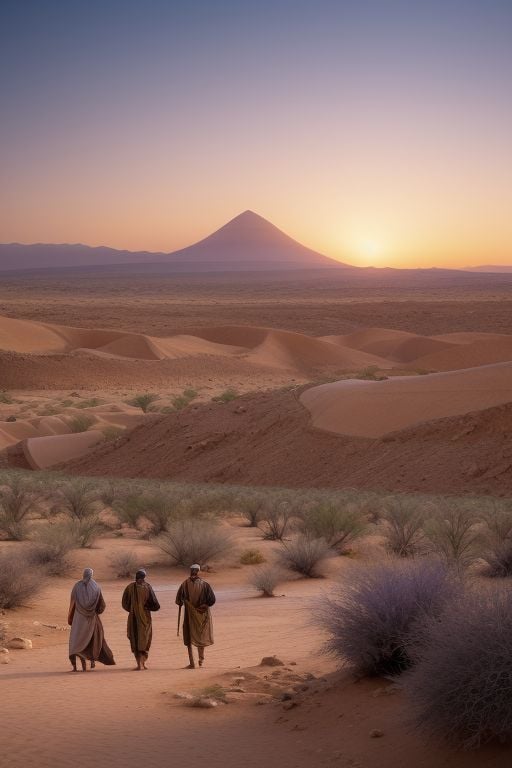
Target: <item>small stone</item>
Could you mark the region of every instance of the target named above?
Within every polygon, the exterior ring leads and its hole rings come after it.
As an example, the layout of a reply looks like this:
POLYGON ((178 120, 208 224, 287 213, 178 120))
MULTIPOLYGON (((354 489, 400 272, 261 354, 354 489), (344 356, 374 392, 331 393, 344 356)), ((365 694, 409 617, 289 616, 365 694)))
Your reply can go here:
POLYGON ((384 732, 382 730, 378 729, 372 729, 370 732, 370 737, 373 738, 380 738, 384 736, 384 732))
POLYGON ((6 664, 10 663, 9 650, 5 648, 0 648, 0 664, 6 664))
POLYGON ((286 701, 283 705, 283 709, 286 710, 290 710, 298 706, 298 702, 294 701, 286 701))
POLYGON ((7 644, 8 649, 32 649, 32 642, 30 639, 15 637, 10 640, 7 644))
POLYGON ((274 656, 266 656, 268 657, 263 657, 260 663, 260 666, 284 666, 284 663, 278 657, 274 656))

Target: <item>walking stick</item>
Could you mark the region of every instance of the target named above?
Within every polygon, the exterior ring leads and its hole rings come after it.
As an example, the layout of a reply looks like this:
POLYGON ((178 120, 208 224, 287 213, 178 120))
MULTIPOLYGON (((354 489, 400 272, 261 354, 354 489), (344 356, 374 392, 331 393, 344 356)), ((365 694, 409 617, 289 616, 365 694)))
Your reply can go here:
POLYGON ((180 630, 180 626, 181 612, 182 606, 180 603, 179 608, 178 618, 177 629, 177 636, 179 637, 180 630))

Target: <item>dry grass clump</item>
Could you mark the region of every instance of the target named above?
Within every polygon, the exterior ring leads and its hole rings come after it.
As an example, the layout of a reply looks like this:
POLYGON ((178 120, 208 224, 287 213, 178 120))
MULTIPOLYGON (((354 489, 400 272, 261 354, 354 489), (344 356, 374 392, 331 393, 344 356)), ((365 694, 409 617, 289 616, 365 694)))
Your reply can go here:
POLYGON ((482 534, 481 558, 485 561, 485 575, 492 577, 506 577, 512 575, 512 502, 498 502, 494 501, 488 504, 482 515, 484 524, 482 534))
POLYGON ((240 555, 239 562, 243 565, 257 565, 261 564, 265 562, 265 557, 259 549, 250 548, 243 551, 240 555))
POLYGON ((262 530, 264 538, 268 540, 282 541, 285 536, 288 532, 292 522, 297 513, 292 501, 279 495, 275 495, 268 498, 261 512, 258 527, 262 530))
POLYGON ((126 400, 127 404, 131 405, 135 407, 139 407, 145 414, 149 408, 155 401, 159 399, 159 395, 155 393, 144 393, 138 395, 127 401, 126 400))
POLYGON ((212 397, 212 401, 217 402, 226 403, 230 402, 238 397, 239 394, 236 389, 228 388, 220 394, 216 396, 212 397))
POLYGON ((114 553, 109 559, 110 564, 114 571, 117 577, 124 578, 133 577, 139 566, 139 562, 135 553, 128 551, 121 551, 123 552, 114 553))
POLYGON ((229 553, 233 547, 233 542, 229 534, 217 521, 208 519, 197 520, 189 518, 178 519, 170 525, 167 531, 161 534, 156 541, 161 550, 168 556, 171 565, 189 566, 193 563, 197 563, 202 566, 229 553))
POLYGON ((7 626, 4 622, 0 622, 0 648, 4 646, 4 645, 7 640, 7 626))
POLYGON ((74 539, 81 548, 90 547, 96 538, 104 532, 105 527, 100 518, 99 513, 102 506, 99 493, 96 487, 90 482, 78 479, 66 482, 55 490, 53 512, 57 514, 64 514, 70 519, 69 528, 74 539))
POLYGON ((406 678, 406 688, 412 710, 413 720, 417 727, 431 736, 444 739, 454 746, 472 749, 494 739, 509 740, 512 736, 512 645, 512 597, 509 592, 494 592, 483 594, 475 592, 467 593, 464 598, 453 602, 441 617, 429 622, 414 668, 406 678))
POLYGON ((35 597, 44 586, 44 576, 40 569, 34 567, 28 560, 19 553, 7 552, 0 554, 0 609, 11 609, 27 605, 31 598, 35 597))
POLYGON ((448 562, 459 567, 467 567, 478 558, 478 547, 480 535, 477 525, 479 521, 472 506, 458 504, 445 499, 435 503, 433 513, 425 524, 424 531, 433 551, 448 562))
POLYGON ((301 534, 293 540, 287 543, 282 542, 282 547, 278 554, 278 562, 284 567, 303 576, 311 578, 318 578, 323 576, 322 567, 331 553, 330 549, 325 540, 321 538, 317 539, 305 534, 301 534))
POLYGON ((69 556, 70 552, 79 545, 73 528, 73 524, 68 521, 39 527, 32 537, 33 544, 27 555, 28 559, 31 564, 45 569, 47 574, 53 576, 67 575, 71 567, 69 556))
POLYGON ((249 527, 257 527, 262 517, 265 506, 266 501, 264 493, 245 493, 247 494, 242 494, 236 498, 236 507, 247 521, 249 527))
POLYGON ((305 533, 314 538, 323 538, 331 548, 341 554, 347 553, 355 541, 366 533, 368 527, 356 504, 332 501, 320 501, 319 503, 313 504, 303 513, 302 527, 305 533))
POLYGON ((6 484, 0 487, 0 531, 9 539, 19 541, 27 538, 29 531, 29 520, 31 515, 37 511, 41 497, 32 484, 15 475, 7 480, 6 484))
POLYGON ((134 492, 114 498, 113 508, 122 523, 145 531, 156 536, 167 530, 169 526, 179 515, 179 499, 171 492, 161 489, 147 492, 134 492))
POLYGON ((281 568, 273 564, 269 564, 253 570, 249 577, 249 583, 264 597, 275 597, 274 591, 279 584, 284 580, 284 574, 281 568))
POLYGON ((385 500, 381 515, 383 523, 383 533, 388 551, 400 557, 406 557, 414 555, 421 551, 424 546, 424 538, 423 525, 425 517, 424 505, 414 498, 405 496, 401 497, 394 496, 385 500))
POLYGON ((411 666, 414 651, 422 625, 427 618, 438 618, 451 598, 456 594, 459 584, 445 564, 435 560, 420 560, 380 564, 368 569, 353 571, 347 583, 340 584, 331 596, 323 598, 318 612, 321 624, 330 636, 324 650, 352 666, 359 673, 365 675, 396 675, 411 666))
POLYGON ((67 424, 72 434, 73 433, 81 433, 87 431, 94 423, 95 419, 91 416, 87 414, 81 414, 73 417, 67 420, 67 424))

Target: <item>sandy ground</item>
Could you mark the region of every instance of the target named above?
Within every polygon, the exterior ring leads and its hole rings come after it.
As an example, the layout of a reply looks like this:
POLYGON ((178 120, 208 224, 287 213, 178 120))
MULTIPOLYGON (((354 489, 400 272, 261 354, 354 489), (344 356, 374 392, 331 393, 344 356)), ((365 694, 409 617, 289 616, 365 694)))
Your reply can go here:
MULTIPOLYGON (((91 766, 149 766, 160 768, 170 763, 190 766, 206 760, 215 768, 223 766, 322 766, 419 768, 509 765, 510 752, 501 746, 485 749, 476 755, 452 754, 440 745, 426 743, 406 726, 407 705, 400 690, 390 695, 390 682, 382 679, 356 682, 349 673, 336 671, 333 662, 319 654, 324 637, 311 620, 311 612, 319 595, 331 587, 333 578, 347 578, 351 565, 346 559, 333 561, 327 580, 299 580, 283 584, 280 597, 269 599, 256 598, 247 585, 248 567, 222 567, 207 576, 219 599, 214 609, 215 645, 206 652, 207 665, 203 669, 185 670, 186 652, 176 633, 177 610, 174 601, 176 586, 185 575, 181 570, 149 565, 149 576, 163 607, 154 617, 154 638, 148 672, 133 673, 133 661, 125 634, 126 617, 119 603, 125 580, 113 579, 108 554, 126 547, 137 551, 147 564, 156 554, 148 542, 102 539, 96 549, 77 555, 75 578, 84 565, 93 565, 108 605, 103 620, 107 638, 115 654, 117 666, 74 675, 68 671, 67 649, 68 633, 64 628, 69 592, 74 579, 54 578, 33 607, 8 613, 11 632, 33 639, 33 650, 11 651, 11 664, 0 667, 2 694, 2 764, 5 768, 91 766), (176 692, 197 692, 214 684, 230 687, 239 676, 248 695, 235 694, 231 703, 210 710, 192 709, 173 697, 176 692), (294 694, 296 706, 288 710, 280 695, 293 689, 293 685, 307 689, 294 694), (262 657, 276 654, 286 666, 275 668, 258 666, 262 657), (383 731, 381 739, 369 736, 373 728, 383 731), (272 699, 263 706, 255 703, 270 693, 272 699)), ((240 543, 255 544, 268 554, 272 543, 256 541, 257 532, 242 528, 238 532, 240 543)))

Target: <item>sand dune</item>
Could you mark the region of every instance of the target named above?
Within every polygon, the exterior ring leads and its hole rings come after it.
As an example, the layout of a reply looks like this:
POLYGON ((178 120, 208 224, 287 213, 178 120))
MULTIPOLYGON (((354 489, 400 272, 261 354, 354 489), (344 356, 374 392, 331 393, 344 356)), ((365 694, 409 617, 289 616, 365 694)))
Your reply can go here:
POLYGON ((345 380, 315 387, 304 392, 300 400, 310 412, 313 426, 336 433, 362 437, 376 437, 423 422, 480 410, 512 401, 512 363, 501 364, 418 377, 401 377, 378 382, 370 381, 345 380))
POLYGON ((406 363, 428 354, 451 349, 453 344, 447 340, 437 339, 401 331, 378 328, 369 328, 344 336, 336 337, 339 344, 380 356, 396 362, 406 363))
POLYGON ((0 316, 0 349, 24 353, 53 352, 65 351, 67 346, 61 335, 45 324, 29 321, 8 318, 0 316))
POLYGON ((461 342, 450 349, 431 353, 418 358, 414 361, 411 367, 429 370, 444 371, 482 366, 512 360, 512 336, 498 336, 490 338, 481 338, 476 341, 461 342))
POLYGON ((83 433, 54 435, 41 437, 28 437, 15 447, 22 453, 29 467, 34 470, 45 469, 63 462, 78 458, 89 452, 93 447, 104 439, 102 431, 97 430, 91 430, 83 433))

